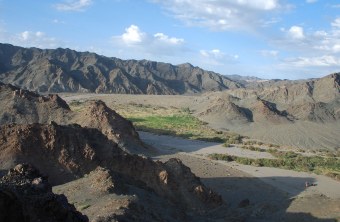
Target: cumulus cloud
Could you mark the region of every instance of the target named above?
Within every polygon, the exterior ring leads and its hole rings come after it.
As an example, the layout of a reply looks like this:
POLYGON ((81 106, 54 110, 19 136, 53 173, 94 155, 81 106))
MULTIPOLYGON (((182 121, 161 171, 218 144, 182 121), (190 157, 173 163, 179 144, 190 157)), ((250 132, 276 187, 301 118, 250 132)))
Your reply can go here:
POLYGON ((286 56, 280 55, 279 59, 280 63, 278 66, 281 70, 285 70, 295 72, 305 71, 307 73, 324 73, 333 72, 339 70, 340 66, 340 18, 335 18, 329 25, 329 29, 320 30, 304 29, 299 26, 293 26, 287 29, 280 30, 286 34, 272 42, 271 42, 276 48, 284 50, 286 56))
POLYGON ((54 5, 57 10, 64 11, 83 11, 87 8, 93 3, 92 0, 68 0, 63 3, 61 3, 54 5))
POLYGON ((170 37, 162 33, 157 33, 153 36, 160 41, 164 41, 162 42, 169 44, 178 45, 184 43, 184 39, 180 38, 170 37))
POLYGON ((135 25, 131 25, 131 26, 125 29, 125 33, 122 34, 121 38, 123 41, 125 43, 129 45, 137 44, 141 43, 145 40, 146 36, 146 34, 140 31, 139 27, 135 25))
POLYGON ((200 54, 203 60, 203 64, 204 63, 212 65, 222 65, 228 63, 236 63, 239 57, 238 55, 229 55, 223 52, 219 49, 213 49, 211 50, 200 50, 200 54))
POLYGON ((144 53, 144 57, 149 57, 146 54, 165 56, 169 56, 174 55, 178 52, 184 50, 184 45, 185 41, 181 38, 171 37, 165 34, 160 32, 153 34, 146 33, 141 30, 138 26, 134 25, 130 25, 130 26, 126 28, 124 33, 121 35, 112 37, 113 43, 122 50, 125 48, 128 48, 135 51, 139 53, 144 53))
POLYGON ((288 31, 288 35, 293 39, 300 40, 305 38, 304 31, 302 27, 298 26, 292 26, 288 31))
POLYGON ((188 25, 207 27, 216 30, 245 29, 250 29, 259 26, 268 25, 267 20, 275 21, 275 19, 270 18, 270 13, 276 10, 284 8, 279 2, 279 0, 213 0, 215 1, 207 0, 151 0, 152 2, 160 4, 176 18, 181 20, 188 25))

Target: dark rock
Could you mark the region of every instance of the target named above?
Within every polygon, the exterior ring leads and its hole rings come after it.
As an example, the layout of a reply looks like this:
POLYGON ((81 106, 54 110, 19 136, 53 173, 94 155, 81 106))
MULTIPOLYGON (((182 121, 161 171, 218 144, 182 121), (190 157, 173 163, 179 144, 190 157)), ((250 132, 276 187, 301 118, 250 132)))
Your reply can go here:
POLYGON ((241 201, 240 202, 238 205, 239 208, 244 208, 250 205, 250 203, 249 199, 245 199, 241 201))
POLYGON ((52 193, 51 187, 46 178, 39 173, 32 165, 26 164, 19 164, 7 172, 9 173, 0 179, 0 221, 12 222, 17 221, 32 221, 61 222, 63 221, 68 222, 83 222, 88 221, 87 217, 76 211, 74 206, 69 204, 65 196, 52 193))

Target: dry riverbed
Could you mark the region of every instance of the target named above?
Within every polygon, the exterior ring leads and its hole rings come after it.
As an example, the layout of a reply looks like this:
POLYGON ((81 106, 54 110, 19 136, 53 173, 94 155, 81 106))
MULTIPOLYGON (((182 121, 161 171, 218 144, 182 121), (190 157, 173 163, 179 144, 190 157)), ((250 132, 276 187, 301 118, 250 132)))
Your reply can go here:
POLYGON ((140 132, 141 139, 146 143, 159 149, 159 154, 153 158, 164 161, 170 158, 175 157, 181 159, 197 176, 201 177, 203 182, 221 194, 226 201, 234 209, 236 214, 245 215, 247 221, 340 221, 340 182, 327 177, 303 172, 299 172, 274 168, 249 166, 238 164, 234 162, 216 161, 210 160, 206 155, 218 152, 256 158, 262 158, 269 153, 251 151, 238 148, 231 149, 223 147, 221 144, 185 139, 162 135, 162 136, 144 132, 140 132), (244 208, 240 208, 238 204, 247 199, 249 200, 249 205, 244 208), (315 185, 305 188, 305 181, 315 185))

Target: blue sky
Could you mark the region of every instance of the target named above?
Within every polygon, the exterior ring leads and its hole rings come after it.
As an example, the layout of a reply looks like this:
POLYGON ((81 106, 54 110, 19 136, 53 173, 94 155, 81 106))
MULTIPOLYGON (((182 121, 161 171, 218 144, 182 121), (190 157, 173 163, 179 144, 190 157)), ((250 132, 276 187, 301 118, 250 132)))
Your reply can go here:
POLYGON ((235 74, 255 76, 266 78, 294 79, 320 77, 340 70, 340 0, 172 0, 18 0, 0 0, 0 42, 27 47, 52 48, 62 47, 82 51, 91 51, 106 56, 127 59, 145 59, 179 64, 187 62, 197 66, 223 74, 235 74))

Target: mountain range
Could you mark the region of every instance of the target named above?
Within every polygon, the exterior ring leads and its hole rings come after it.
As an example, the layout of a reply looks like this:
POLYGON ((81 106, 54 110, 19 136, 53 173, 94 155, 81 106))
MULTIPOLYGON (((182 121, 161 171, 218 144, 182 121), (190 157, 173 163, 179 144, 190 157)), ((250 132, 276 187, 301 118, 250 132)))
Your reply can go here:
POLYGON ((155 62, 146 60, 123 60, 116 58, 111 58, 88 52, 78 52, 73 50, 60 48, 56 49, 45 50, 34 48, 25 48, 14 46, 7 44, 0 44, 0 81, 18 86, 24 89, 45 93, 48 92, 81 92, 139 94, 156 94, 167 95, 178 94, 199 93, 211 91, 221 91, 227 89, 232 89, 242 87, 241 84, 230 79, 225 76, 193 66, 187 63, 179 65, 172 65, 168 63, 155 62))

